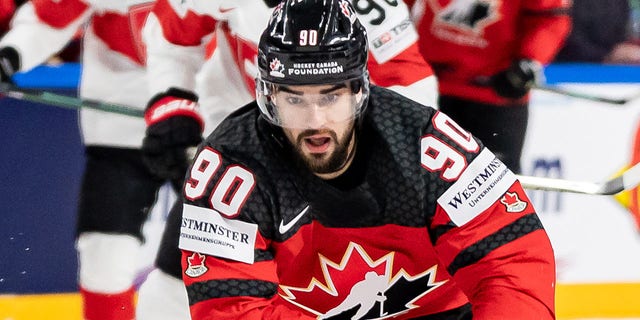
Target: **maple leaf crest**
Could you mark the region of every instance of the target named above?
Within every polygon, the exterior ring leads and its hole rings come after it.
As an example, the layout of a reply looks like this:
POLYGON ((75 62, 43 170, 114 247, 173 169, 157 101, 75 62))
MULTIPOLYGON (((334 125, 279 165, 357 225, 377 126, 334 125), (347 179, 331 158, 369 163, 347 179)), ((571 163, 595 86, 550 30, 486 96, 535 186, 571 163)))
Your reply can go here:
POLYGON ((185 271, 185 274, 191 277, 197 277, 207 272, 208 268, 205 265, 205 261, 206 257, 198 252, 194 252, 191 256, 187 258, 188 267, 185 271))
POLYGON ((191 256, 187 258, 188 260, 188 264, 191 266, 199 266, 204 265, 205 257, 205 256, 199 253, 195 252, 191 255, 191 256))
POLYGON ((487 26, 495 22, 500 18, 499 9, 499 3, 495 0, 453 0, 443 5, 441 0, 428 0, 429 5, 437 15, 436 19, 438 23, 443 23, 460 31, 465 32, 470 32, 474 34, 482 34, 487 26))
POLYGON ((502 203, 508 206, 509 205, 511 205, 517 202, 518 201, 518 197, 516 193, 510 193, 508 192, 502 197, 501 202, 502 203))
POLYGON ((335 262, 318 253, 323 275, 322 279, 312 278, 307 287, 280 286, 282 298, 299 307, 319 316, 320 319, 330 319, 334 317, 356 319, 384 319, 393 317, 406 312, 419 306, 412 304, 447 281, 435 282, 437 265, 415 275, 411 275, 401 268, 393 275, 393 264, 395 252, 390 252, 376 260, 372 259, 361 245, 351 242, 346 249, 341 261, 335 262))
POLYGON ((284 77, 284 75, 283 73, 285 68, 278 58, 274 58, 270 63, 270 67, 271 71, 270 74, 274 76, 280 77, 284 77))
POLYGON ((527 203, 519 199, 519 197, 517 193, 513 192, 514 193, 508 192, 500 199, 500 202, 504 205, 505 205, 507 212, 521 212, 527 207, 527 203))

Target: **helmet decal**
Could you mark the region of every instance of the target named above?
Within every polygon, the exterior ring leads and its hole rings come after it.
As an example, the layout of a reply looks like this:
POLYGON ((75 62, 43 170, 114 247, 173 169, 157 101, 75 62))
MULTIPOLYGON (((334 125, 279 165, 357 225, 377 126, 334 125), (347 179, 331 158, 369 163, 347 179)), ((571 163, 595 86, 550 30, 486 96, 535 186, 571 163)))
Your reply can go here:
POLYGON ((327 62, 321 62, 313 63, 315 62, 303 63, 293 63, 290 68, 286 71, 286 75, 298 76, 313 75, 318 75, 339 74, 344 72, 344 66, 336 61, 331 61, 327 62))
POLYGON ((270 68, 271 70, 269 74, 275 77, 282 78, 286 77, 285 76, 283 72, 285 68, 278 58, 274 58, 271 62, 270 64, 270 68))
POLYGON ((341 12, 352 22, 350 23, 354 23, 357 18, 355 13, 352 9, 351 5, 349 4, 347 0, 341 0, 340 3, 341 12))

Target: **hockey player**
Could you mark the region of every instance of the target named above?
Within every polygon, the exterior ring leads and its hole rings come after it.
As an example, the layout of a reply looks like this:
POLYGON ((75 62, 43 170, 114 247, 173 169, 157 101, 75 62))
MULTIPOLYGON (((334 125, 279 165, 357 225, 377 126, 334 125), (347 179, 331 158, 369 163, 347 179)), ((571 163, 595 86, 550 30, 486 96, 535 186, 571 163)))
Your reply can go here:
MULTIPOLYGON (((85 146, 86 164, 82 182, 78 213, 77 246, 79 262, 79 285, 83 303, 84 319, 99 320, 129 320, 134 318, 134 280, 138 268, 136 264, 142 240, 141 226, 154 202, 158 190, 164 181, 151 174, 143 163, 140 149, 146 126, 142 119, 84 108, 80 112, 80 123, 85 146)), ((134 1, 33 0, 23 5, 14 18, 12 28, 0 42, 3 76, 10 77, 15 71, 26 71, 43 62, 67 43, 81 26, 87 23, 83 39, 82 72, 79 91, 79 97, 135 107, 143 109, 150 96, 147 92, 140 28, 149 10, 149 2, 134 1)))
POLYGON ((187 288, 192 319, 418 319, 493 319, 554 319, 555 267, 551 245, 533 207, 515 176, 490 150, 444 114, 383 88, 369 84, 366 33, 348 1, 288 0, 277 7, 259 43, 257 99, 225 118, 199 149, 185 180, 180 237, 183 279, 187 288))
MULTIPOLYGON (((187 106, 190 101, 198 102, 192 110, 178 109, 150 123, 145 141, 146 163, 160 176, 183 179, 190 159, 185 156, 187 147, 196 145, 219 124, 221 120, 239 106, 253 100, 256 68, 257 44, 261 31, 268 21, 271 11, 268 1, 200 1, 188 2, 160 0, 155 5, 143 29, 147 52, 149 91, 157 95, 148 103, 148 115, 156 108, 183 100, 187 106), (186 132, 182 129, 191 125, 191 129, 186 132)), ((182 205, 180 200, 172 209, 169 215, 155 262, 156 269, 151 272, 141 286, 139 291, 136 319, 141 320, 189 320, 188 300, 181 276, 178 240, 182 205)))
POLYGON ((505 1, 463 0, 417 0, 413 8, 420 38, 420 48, 424 57, 433 67, 438 78, 440 94, 439 108, 479 138, 505 162, 514 172, 520 172, 520 161, 528 120, 528 93, 534 84, 542 82, 542 66, 550 62, 562 45, 570 29, 568 10, 571 1, 560 0, 505 1))
MULTIPOLYGON (((154 95, 147 107, 147 123, 149 127, 143 148, 151 168, 162 176, 181 178, 185 168, 184 147, 197 144, 201 136, 197 131, 209 133, 230 110, 220 107, 228 105, 242 105, 252 99, 256 70, 255 63, 257 52, 256 44, 261 28, 265 25, 270 12, 261 1, 201 1, 159 0, 145 26, 145 40, 147 49, 150 90, 154 95), (199 123, 191 127, 179 117, 169 117, 177 114, 197 119, 199 123), (207 61, 219 59, 218 65, 223 65, 223 70, 210 70, 216 63, 207 61), (196 105, 189 103, 199 98, 211 100, 202 102, 196 111, 196 105), (183 126, 189 127, 188 133, 175 135, 183 126), (164 108, 174 103, 182 108, 164 108), (201 77, 196 82, 196 73, 201 77)), ((408 8, 401 2, 372 1, 364 8, 358 10, 371 37, 370 44, 372 58, 370 62, 372 82, 392 89, 426 105, 435 105, 437 93, 436 81, 431 69, 420 56, 417 46, 417 34, 410 20, 408 8)))
MULTIPOLYGON (((152 92, 159 93, 149 104, 148 115, 164 109, 164 106, 186 99, 184 106, 189 106, 188 100, 200 96, 198 111, 187 107, 159 116, 160 121, 150 121, 145 144, 148 156, 147 163, 164 177, 183 177, 187 166, 184 150, 187 146, 198 144, 203 123, 206 137, 226 115, 236 108, 254 99, 258 39, 268 20, 277 1, 199 1, 187 2, 159 0, 144 27, 147 48, 149 80, 152 92), (172 134, 189 125, 191 136, 172 134)), ((368 42, 372 53, 369 62, 373 82, 388 87, 426 105, 435 105, 437 95, 437 85, 431 69, 421 57, 417 47, 417 33, 409 18, 409 11, 404 3, 373 0, 357 12, 363 21, 369 35, 375 36, 368 42)), ((188 319, 188 314, 186 293, 181 278, 178 244, 181 204, 171 212, 156 261, 157 270, 153 271, 140 287, 137 319, 188 319)))

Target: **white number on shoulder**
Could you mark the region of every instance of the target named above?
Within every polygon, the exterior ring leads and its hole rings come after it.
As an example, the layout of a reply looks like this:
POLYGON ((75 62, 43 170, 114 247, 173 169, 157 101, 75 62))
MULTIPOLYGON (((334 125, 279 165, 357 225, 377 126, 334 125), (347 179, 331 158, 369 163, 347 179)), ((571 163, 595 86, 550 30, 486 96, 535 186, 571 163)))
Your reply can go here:
MULTIPOLYGON (((448 144, 430 134, 421 138, 421 163, 424 168, 433 172, 441 172, 441 178, 446 181, 452 181, 459 177, 463 170, 468 166, 465 157, 448 144)), ((471 134, 463 129, 444 113, 437 112, 432 120, 434 128, 448 137, 459 145, 464 150, 470 152, 475 152, 479 150, 479 145, 473 138, 471 134)))
MULTIPOLYGON (((211 207, 227 217, 232 218, 238 215, 242 206, 255 186, 255 177, 250 171, 238 165, 229 165, 225 170, 218 181, 214 185, 209 201, 211 207)), ((186 198, 193 201, 203 197, 211 180, 215 174, 220 169, 222 161, 221 156, 217 151, 209 148, 204 148, 197 156, 190 171, 190 175, 184 186, 186 198)))

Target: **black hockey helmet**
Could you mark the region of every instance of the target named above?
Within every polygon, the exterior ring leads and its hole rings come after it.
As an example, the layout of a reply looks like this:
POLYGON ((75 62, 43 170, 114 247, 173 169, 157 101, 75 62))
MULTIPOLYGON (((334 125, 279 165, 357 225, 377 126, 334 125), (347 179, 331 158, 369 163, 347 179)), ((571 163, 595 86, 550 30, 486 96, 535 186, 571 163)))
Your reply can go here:
POLYGON ((270 122, 279 126, 284 126, 278 115, 277 104, 273 96, 281 86, 319 85, 344 83, 353 93, 353 117, 360 117, 365 109, 369 91, 369 77, 367 69, 368 48, 366 31, 357 18, 354 9, 348 0, 284 0, 275 8, 268 25, 260 38, 258 58, 259 73, 256 82, 256 98, 263 116, 270 122))

